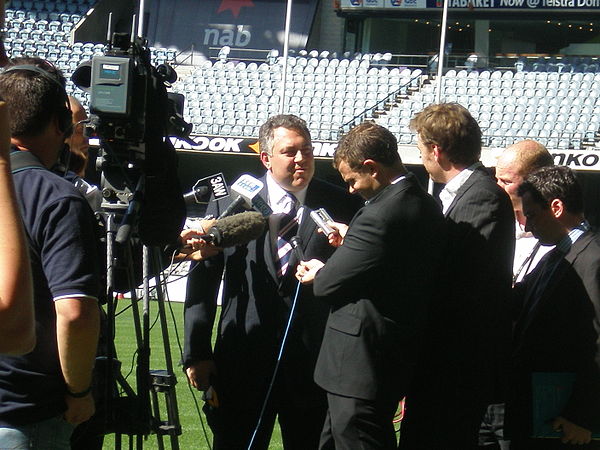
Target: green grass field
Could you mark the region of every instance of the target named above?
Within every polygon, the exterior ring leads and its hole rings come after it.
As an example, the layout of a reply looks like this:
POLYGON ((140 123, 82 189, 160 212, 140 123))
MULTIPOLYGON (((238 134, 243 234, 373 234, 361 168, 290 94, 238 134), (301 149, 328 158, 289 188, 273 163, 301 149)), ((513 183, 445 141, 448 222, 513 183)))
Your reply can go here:
MULTIPOLYGON (((212 442, 212 436, 203 415, 198 412, 194 402, 194 395, 198 404, 198 408, 202 408, 201 392, 196 391, 190 392, 186 378, 179 363, 181 352, 178 341, 182 344, 183 334, 183 304, 174 302, 165 304, 170 344, 175 375, 177 376, 176 393, 179 411, 179 418, 182 428, 182 434, 179 438, 180 449, 209 449, 212 442), (206 431, 206 436, 203 430, 202 423, 206 431)), ((136 344, 133 314, 130 307, 116 317, 116 336, 115 341, 118 357, 122 364, 122 374, 125 376, 131 371, 126 380, 135 387, 135 358, 136 344)), ((157 302, 151 302, 149 317, 152 326, 150 337, 150 369, 166 369, 162 335, 160 324, 157 319, 158 315, 157 302)), ((272 449, 282 449, 279 429, 276 424, 270 447, 272 449)), ((144 443, 144 449, 158 449, 157 436, 151 434, 144 443)), ((104 449, 115 449, 114 435, 109 435, 105 437, 104 449)), ((117 310, 122 310, 129 305, 129 300, 120 300, 117 310)), ((166 410, 161 398, 161 419, 166 419, 166 410)), ((169 438, 165 437, 165 449, 171 448, 169 438)), ((124 439, 121 448, 128 448, 128 442, 124 439)))

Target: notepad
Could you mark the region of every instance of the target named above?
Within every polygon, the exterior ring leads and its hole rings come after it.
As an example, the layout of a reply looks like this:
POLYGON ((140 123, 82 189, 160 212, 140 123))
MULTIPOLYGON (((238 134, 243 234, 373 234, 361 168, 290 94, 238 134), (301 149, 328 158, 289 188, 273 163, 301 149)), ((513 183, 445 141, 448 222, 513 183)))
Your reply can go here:
MULTIPOLYGON (((533 424, 532 437, 537 438, 560 438, 562 433, 553 430, 552 425, 553 418, 560 416, 566 405, 571 394, 575 378, 575 374, 566 372, 534 372, 532 376, 533 410, 533 424)), ((594 440, 600 440, 600 432, 591 434, 594 440)))

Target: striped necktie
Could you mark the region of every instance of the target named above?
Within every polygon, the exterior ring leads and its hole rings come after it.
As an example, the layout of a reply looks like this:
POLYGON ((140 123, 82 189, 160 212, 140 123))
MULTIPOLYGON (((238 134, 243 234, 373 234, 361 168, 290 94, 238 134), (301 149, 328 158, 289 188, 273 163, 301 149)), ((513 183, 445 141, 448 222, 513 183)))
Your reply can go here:
POLYGON ((287 270, 290 257, 293 250, 289 240, 298 233, 297 204, 297 200, 292 194, 288 194, 292 201, 292 209, 287 213, 282 215, 279 224, 277 236, 277 241, 278 277, 284 276, 287 270))

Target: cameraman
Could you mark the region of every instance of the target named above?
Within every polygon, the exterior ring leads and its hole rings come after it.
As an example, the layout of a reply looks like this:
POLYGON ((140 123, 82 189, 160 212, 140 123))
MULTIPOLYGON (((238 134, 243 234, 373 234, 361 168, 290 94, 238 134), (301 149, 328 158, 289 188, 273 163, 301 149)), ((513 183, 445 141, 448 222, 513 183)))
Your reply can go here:
POLYGON ((34 288, 34 299, 38 340, 34 351, 22 357, 0 357, 0 444, 2 448, 70 449, 69 438, 75 425, 88 419, 94 413, 94 401, 90 394, 92 371, 98 338, 99 310, 97 303, 99 288, 98 241, 94 217, 86 201, 70 183, 48 170, 55 164, 66 137, 71 131, 71 115, 65 90, 56 77, 43 69, 32 65, 11 66, 0 75, 0 94, 11 107, 12 164, 14 181, 24 223, 29 239, 34 288))

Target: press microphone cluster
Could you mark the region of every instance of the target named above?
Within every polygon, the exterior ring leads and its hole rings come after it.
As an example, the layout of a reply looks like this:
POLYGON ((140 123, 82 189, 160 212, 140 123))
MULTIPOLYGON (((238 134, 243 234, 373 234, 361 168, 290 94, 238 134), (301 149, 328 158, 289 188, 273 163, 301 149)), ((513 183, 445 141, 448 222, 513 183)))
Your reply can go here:
POLYGON ((238 195, 235 199, 223 212, 219 217, 219 219, 235 214, 241 208, 253 209, 259 212, 265 217, 267 217, 272 214, 272 210, 264 199, 259 194, 264 185, 261 181, 250 175, 244 174, 234 182, 234 183, 231 187, 231 191, 238 195))
POLYGON ((200 236, 200 238, 218 247, 232 247, 246 244, 260 237, 264 231, 267 223, 266 219, 261 213, 253 211, 248 211, 218 219, 215 224, 208 230, 206 234, 200 236))

